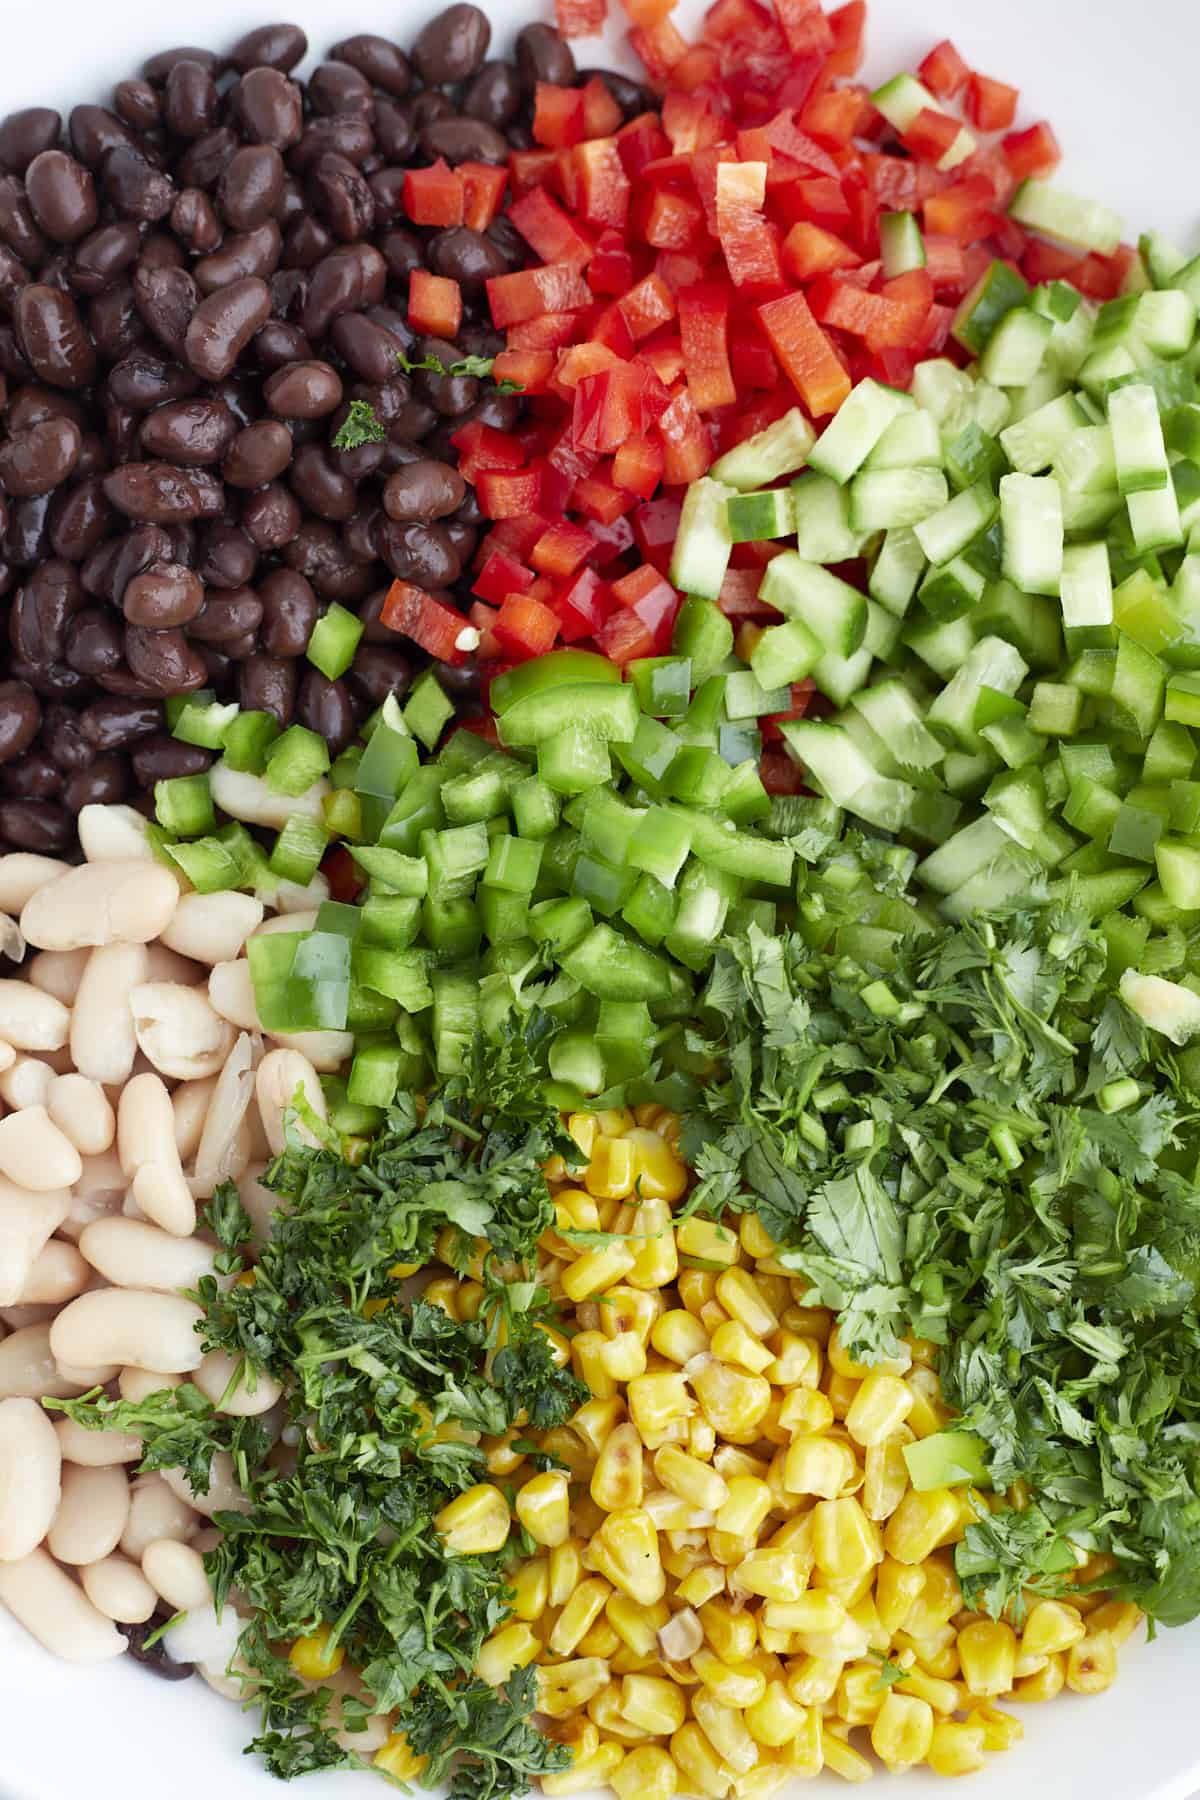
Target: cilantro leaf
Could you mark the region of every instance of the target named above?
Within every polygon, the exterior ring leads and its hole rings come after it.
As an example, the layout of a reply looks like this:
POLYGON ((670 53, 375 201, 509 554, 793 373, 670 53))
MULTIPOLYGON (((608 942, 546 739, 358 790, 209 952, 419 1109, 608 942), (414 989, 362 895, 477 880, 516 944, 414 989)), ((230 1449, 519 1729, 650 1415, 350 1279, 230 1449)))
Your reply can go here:
POLYGON ((355 450, 369 443, 380 442, 386 438, 386 428, 375 413, 370 401, 356 399, 351 401, 347 416, 332 438, 333 447, 340 450, 355 450))

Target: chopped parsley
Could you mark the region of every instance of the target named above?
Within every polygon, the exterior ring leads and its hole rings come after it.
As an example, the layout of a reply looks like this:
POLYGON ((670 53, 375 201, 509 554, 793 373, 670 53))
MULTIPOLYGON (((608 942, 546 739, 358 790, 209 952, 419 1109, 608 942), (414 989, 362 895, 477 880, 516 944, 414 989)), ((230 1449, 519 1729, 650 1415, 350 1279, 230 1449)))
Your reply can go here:
POLYGON ((332 447, 342 450, 355 450, 369 443, 382 442, 386 436, 386 428, 379 419, 369 401, 357 399, 351 401, 347 416, 332 438, 332 447))
MULTIPOLYGON (((401 370, 406 373, 425 371, 452 377, 471 377, 485 380, 492 376, 495 358, 471 354, 447 365, 434 355, 429 355, 419 360, 410 359, 402 353, 398 353, 398 360, 401 370)), ((523 385, 507 380, 502 380, 493 384, 499 393, 518 393, 524 391, 523 385)))

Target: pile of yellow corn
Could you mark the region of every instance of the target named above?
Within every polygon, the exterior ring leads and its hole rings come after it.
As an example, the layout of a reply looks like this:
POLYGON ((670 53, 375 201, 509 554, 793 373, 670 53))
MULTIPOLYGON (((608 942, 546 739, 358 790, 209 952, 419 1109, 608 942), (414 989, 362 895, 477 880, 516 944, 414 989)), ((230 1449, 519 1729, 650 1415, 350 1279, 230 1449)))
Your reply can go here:
MULTIPOLYGON (((476 1672, 492 1684, 535 1662, 545 1729, 575 1753, 571 1769, 542 1780, 552 1797, 610 1785, 622 1800, 669 1800, 674 1793, 758 1800, 785 1781, 829 1770, 850 1782, 924 1763, 943 1776, 967 1774, 1023 1736, 1021 1721, 994 1703, 1103 1692, 1115 1678, 1118 1647, 1139 1623, 1138 1610, 1093 1590, 1066 1601, 1031 1598, 1021 1629, 965 1611, 951 1551, 987 1498, 967 1488, 912 1489, 902 1447, 947 1425, 930 1344, 910 1340, 902 1360, 866 1368, 847 1355, 829 1312, 805 1304, 805 1284, 787 1272, 756 1215, 742 1215, 733 1230, 695 1216, 672 1223, 690 1176, 677 1154, 678 1118, 651 1105, 632 1112, 572 1115, 567 1127, 589 1162, 577 1183, 551 1165, 557 1227, 542 1239, 539 1274, 561 1306, 566 1331, 551 1339, 593 1394, 569 1424, 534 1436, 561 1467, 538 1474, 507 1440, 485 1444, 490 1478, 447 1504, 436 1521, 447 1546, 466 1555, 502 1548, 516 1520, 536 1549, 515 1573, 512 1617, 485 1643, 476 1672), (599 1246, 571 1234, 616 1233, 599 1246)), ((484 1292, 478 1281, 441 1280, 425 1293, 459 1318, 474 1316, 484 1292)), ((419 1780, 420 1764, 397 1733, 374 1759, 393 1776, 419 1780)), ((1110 1564, 1094 1557, 1077 1570, 1080 1587, 1100 1581, 1110 1564)))

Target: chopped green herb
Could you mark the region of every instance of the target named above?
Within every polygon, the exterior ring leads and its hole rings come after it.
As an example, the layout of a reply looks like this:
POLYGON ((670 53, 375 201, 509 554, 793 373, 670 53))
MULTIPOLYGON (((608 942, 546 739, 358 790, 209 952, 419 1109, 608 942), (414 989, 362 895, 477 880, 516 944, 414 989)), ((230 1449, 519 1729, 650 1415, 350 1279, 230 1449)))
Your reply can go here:
POLYGON ((332 438, 333 448, 344 450, 355 450, 366 444, 383 441, 386 436, 386 428, 376 415, 370 402, 356 399, 351 401, 348 415, 332 438))

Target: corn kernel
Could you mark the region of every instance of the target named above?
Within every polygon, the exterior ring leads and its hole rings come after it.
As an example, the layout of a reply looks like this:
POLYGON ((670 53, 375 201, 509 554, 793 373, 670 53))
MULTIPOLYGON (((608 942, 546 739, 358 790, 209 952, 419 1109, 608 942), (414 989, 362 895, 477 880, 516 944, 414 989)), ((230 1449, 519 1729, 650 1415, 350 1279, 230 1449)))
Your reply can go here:
POLYGON ((789 1773, 810 1780, 820 1773, 823 1767, 822 1720, 818 1705, 805 1705, 803 1722, 795 1736, 783 1747, 780 1756, 789 1773))
POLYGON ((601 1313, 600 1325, 605 1335, 611 1339, 628 1332, 635 1333, 644 1346, 649 1342, 652 1327, 664 1309, 661 1296, 657 1292, 645 1291, 627 1282, 614 1287, 605 1295, 601 1313))
POLYGON ((753 1477, 761 1481, 765 1480, 769 1466, 745 1448, 723 1443, 715 1449, 712 1461, 714 1467, 728 1482, 737 1477, 753 1477))
POLYGON ((906 1421, 916 1437, 923 1438, 944 1429, 951 1415, 940 1401, 940 1384, 935 1371, 919 1365, 911 1370, 905 1381, 913 1397, 913 1404, 906 1421))
POLYGON ((724 1591, 726 1578, 725 1571, 721 1566, 710 1563, 702 1563, 679 1581, 676 1590, 676 1596, 692 1608, 698 1608, 724 1591))
POLYGON ((789 1694, 799 1706, 818 1708, 828 1704, 834 1696, 843 1666, 840 1660, 805 1654, 797 1660, 789 1662, 785 1679, 789 1694))
POLYGON ((591 1497, 607 1512, 641 1506, 644 1492, 643 1455, 642 1445, 637 1426, 628 1422, 614 1427, 603 1444, 590 1483, 591 1497))
POLYGON ((706 1687, 702 1686, 692 1694, 691 1706, 696 1722, 723 1763, 735 1771, 743 1773, 754 1767, 758 1759, 758 1749, 748 1731, 740 1711, 719 1701, 706 1687))
POLYGON ((835 1499, 855 1473, 854 1458, 848 1446, 830 1437, 802 1436, 794 1439, 787 1451, 784 1467, 784 1485, 789 1492, 835 1499))
POLYGON ((610 1287, 627 1275, 633 1266, 636 1256, 626 1240, 609 1243, 587 1251, 563 1271, 562 1288, 568 1299, 577 1304, 610 1287))
POLYGON ((515 1668, 525 1666, 534 1660, 542 1646, 527 1624, 515 1622, 505 1626, 491 1636, 482 1646, 475 1665, 475 1674, 489 1685, 498 1686, 505 1682, 515 1668))
POLYGON ((564 1606, 583 1576, 582 1545, 578 1540, 569 1540, 563 1545, 552 1547, 548 1561, 549 1588, 548 1599, 549 1605, 554 1608, 564 1606))
POLYGON ((372 1757, 373 1766, 400 1782, 410 1783, 418 1780, 427 1766, 427 1758, 414 1753, 405 1734, 401 1730, 391 1733, 386 1743, 372 1757))
POLYGON ((773 1385, 790 1390, 799 1387, 817 1389, 822 1371, 822 1353, 820 1345, 813 1339, 803 1337, 781 1327, 772 1337, 770 1343, 775 1353, 774 1360, 765 1373, 773 1385))
POLYGON ((1105 1632, 1118 1647, 1130 1637, 1140 1623, 1142 1616, 1140 1609, 1132 1602, 1110 1601, 1102 1604, 1088 1616, 1088 1630, 1094 1634, 1105 1632))
POLYGON ((591 1155, 599 1130, 596 1114, 589 1112, 575 1112, 566 1118, 566 1131, 579 1148, 581 1161, 586 1162, 591 1155))
POLYGON ((728 1315, 718 1301, 714 1299, 705 1302, 699 1309, 698 1317, 701 1324, 711 1337, 717 1331, 720 1326, 731 1322, 728 1315))
POLYGON ((740 1246, 734 1233, 725 1226, 694 1214, 679 1223, 676 1229, 676 1241, 680 1253, 726 1268, 734 1266, 738 1260, 740 1246))
POLYGON ((540 1779, 542 1792, 552 1797, 572 1794, 597 1788, 610 1781, 625 1759, 625 1752, 619 1744, 609 1742, 601 1744, 591 1757, 578 1761, 567 1771, 543 1774, 540 1779))
POLYGON ((1116 1677, 1118 1664, 1116 1644, 1106 1632, 1093 1633, 1089 1631, 1085 1638, 1071 1647, 1067 1655, 1066 1685, 1076 1694, 1089 1695, 1106 1691, 1116 1677))
POLYGON ((748 1771, 735 1777, 734 1792, 739 1800, 766 1800, 787 1782, 792 1772, 780 1761, 768 1761, 763 1759, 748 1771))
POLYGON ((622 1648, 620 1639, 605 1618, 601 1618, 587 1631, 576 1648, 581 1656, 596 1657, 611 1661, 612 1657, 622 1648))
POLYGON ((666 1584, 655 1526, 647 1513, 637 1508, 609 1514, 590 1542, 587 1553, 592 1564, 616 1588, 641 1604, 650 1605, 660 1600, 665 1592, 666 1584))
POLYGON ((515 1509, 518 1520, 537 1544, 552 1548, 565 1543, 569 1534, 569 1488, 566 1476, 561 1471, 548 1471, 534 1476, 519 1489, 515 1499, 515 1509))
POLYGON ((730 1664, 725 1662, 710 1649, 703 1647, 694 1653, 691 1661, 693 1669, 708 1690, 725 1705, 738 1708, 754 1704, 766 1690, 766 1677, 750 1663, 730 1664))
POLYGON ((646 1745, 633 1748, 619 1767, 608 1779, 618 1796, 618 1800, 671 1800, 678 1788, 678 1773, 670 1755, 661 1747, 646 1745))
POLYGON ((642 1198, 670 1202, 678 1201, 687 1191, 689 1176, 687 1167, 658 1132, 636 1126, 625 1138, 634 1150, 636 1168, 635 1181, 642 1198))
POLYGON ((959 1501, 951 1488, 936 1488, 925 1492, 909 1491, 888 1521, 884 1536, 884 1548, 898 1561, 911 1564, 920 1563, 961 1527, 961 1511, 959 1501))
POLYGON ((513 1592, 512 1609, 514 1616, 527 1622, 535 1622, 545 1612, 549 1594, 549 1565, 547 1557, 539 1557, 524 1561, 509 1577, 513 1592))
POLYGON ((589 1718, 603 1735, 602 1740, 615 1739, 624 1744, 635 1746, 645 1743, 652 1734, 626 1719, 621 1710, 621 1682, 613 1681, 588 1702, 587 1711, 589 1718))
POLYGON ((748 1612, 736 1609, 726 1600, 714 1599, 697 1610, 705 1639, 714 1652, 726 1663, 735 1664, 747 1661, 754 1652, 756 1636, 754 1619, 748 1612))
POLYGON ((603 1355, 609 1341, 600 1330, 585 1330, 576 1334, 570 1345, 570 1353, 574 1373, 589 1389, 595 1399, 611 1399, 618 1391, 617 1379, 606 1366, 603 1355))
POLYGON ((998 1708, 985 1702, 972 1709, 965 1720, 968 1725, 983 1731, 985 1751, 998 1752, 1011 1748, 1024 1737, 1024 1728, 1019 1720, 998 1708))
POLYGON ((502 1493, 491 1484, 480 1483, 465 1491, 450 1502, 435 1515, 434 1524, 447 1550, 454 1554, 484 1554, 502 1548, 508 1537, 511 1521, 508 1506, 502 1493))
MULTIPOLYGON (((897 1691, 903 1694, 909 1694, 927 1701, 935 1712, 949 1715, 958 1710, 962 1697, 959 1690, 952 1681, 937 1678, 921 1667, 911 1665, 904 1680, 896 1684, 897 1691)), ((901 1661, 912 1655, 911 1650, 901 1650, 901 1661)))
POLYGON ((1067 1661, 1065 1653, 1048 1657, 1044 1667, 1034 1674, 1016 1681, 1013 1692, 1014 1698, 1020 1702, 1039 1703, 1056 1698, 1062 1691, 1066 1683, 1067 1661))
POLYGON ((778 1317, 768 1302, 759 1283, 748 1271, 734 1267, 718 1276, 716 1284, 716 1297, 731 1317, 739 1322, 756 1338, 765 1339, 779 1327, 778 1317))
POLYGON ((751 1443, 756 1440, 758 1427, 771 1401, 771 1386, 763 1377, 743 1372, 714 1358, 697 1369, 691 1383, 704 1415, 719 1435, 735 1443, 751 1443))
POLYGON ((773 1499, 770 1488, 765 1481, 750 1475, 738 1475, 729 1482, 727 1497, 717 1512, 716 1529, 737 1536, 750 1536, 756 1533, 770 1511, 773 1499))
POLYGON ((933 1553, 921 1566, 925 1577, 919 1599, 906 1622, 906 1628, 916 1638, 930 1638, 962 1611, 963 1599, 952 1556, 948 1551, 933 1553))
POLYGON ((720 1360, 743 1368, 754 1374, 762 1374, 773 1362, 772 1354, 761 1341, 750 1333, 742 1323, 729 1318, 718 1326, 711 1339, 712 1354, 720 1360))
POLYGON ((692 1547, 690 1535, 707 1527, 711 1521, 712 1514, 666 1489, 655 1489, 645 1497, 644 1507, 658 1530, 668 1533, 672 1540, 681 1539, 678 1548, 692 1547))
POLYGON ((611 1591, 609 1583, 597 1575, 581 1582, 566 1602, 549 1635, 548 1646, 556 1656, 569 1657, 602 1612, 611 1591))
POLYGON ((602 1399, 593 1399, 577 1410, 571 1420, 571 1428, 588 1448, 597 1456, 611 1433, 625 1419, 625 1404, 617 1395, 602 1399))
POLYGON ((840 1581, 855 1581, 881 1561, 883 1552, 878 1528, 866 1515, 856 1499, 850 1498, 820 1500, 813 1509, 813 1540, 815 1563, 828 1578, 840 1581))
POLYGON ((591 1159, 584 1174, 584 1184, 589 1194, 598 1199, 624 1198, 633 1192, 637 1172, 634 1148, 625 1138, 601 1135, 593 1146, 591 1159))
POLYGON ((654 1472, 663 1486, 693 1506, 714 1512, 723 1505, 729 1495, 729 1488, 724 1478, 713 1468, 674 1445, 665 1445, 655 1453, 653 1461, 654 1472))
POLYGON ((969 1694, 977 1698, 994 1698, 1012 1690, 1017 1647, 1016 1635, 1010 1626, 1000 1621, 980 1620, 967 1626, 959 1632, 957 1646, 964 1681, 969 1694))
POLYGON ((871 1728, 871 1744, 877 1756, 889 1769, 900 1770, 912 1767, 924 1760, 931 1746, 935 1725, 934 1713, 926 1702, 913 1697, 900 1695, 892 1688, 886 1695, 871 1728))
POLYGON ((913 1404, 912 1392, 902 1379, 873 1369, 861 1382, 846 1415, 846 1427, 851 1437, 864 1448, 881 1443, 892 1435, 907 1418, 913 1404))
POLYGON ((1021 1654, 1035 1657, 1044 1656, 1067 1650, 1084 1636, 1087 1628, 1075 1607, 1053 1600, 1041 1600, 1034 1604, 1027 1617, 1021 1639, 1021 1654))
POLYGON ((321 1682, 338 1673, 344 1661, 345 1651, 340 1643, 330 1646, 331 1628, 322 1624, 317 1631, 294 1642, 289 1653, 289 1663, 302 1680, 321 1682))
POLYGON ((770 1627, 791 1632, 824 1636, 835 1634, 847 1619, 846 1609, 836 1597, 822 1589, 811 1589, 796 1600, 783 1602, 768 1601, 763 1610, 763 1616, 770 1627))
POLYGON ((912 1367, 912 1357, 907 1345, 902 1343, 898 1356, 891 1358, 882 1358, 870 1364, 864 1364, 855 1360, 846 1346, 840 1328, 835 1325, 828 1336, 827 1354, 830 1363, 838 1373, 861 1381, 874 1371, 903 1377, 912 1367))
POLYGON ((715 1274, 709 1270, 686 1267, 680 1270, 677 1285, 680 1298, 684 1308, 698 1318, 701 1308, 715 1298, 715 1274))
POLYGON ((716 1434, 710 1422, 697 1412, 690 1417, 687 1422, 686 1444, 688 1453, 699 1460, 706 1460, 714 1455, 716 1447, 716 1434))
POLYGON ((685 1791, 703 1796, 703 1800, 724 1800, 731 1787, 731 1777, 725 1767, 723 1760, 695 1721, 688 1720, 670 1739, 670 1754, 683 1779, 685 1791))
POLYGON ((537 1709, 552 1718, 560 1719, 586 1705, 590 1699, 609 1684, 609 1668, 603 1659, 585 1658, 566 1661, 549 1666, 540 1666, 537 1671, 538 1694, 537 1709))
POLYGON ((800 1599, 807 1585, 808 1569, 803 1558, 789 1551, 769 1547, 751 1551, 733 1570, 733 1579, 738 1590, 778 1602, 792 1602, 800 1599))
POLYGON ((966 1775, 983 1768, 986 1760, 984 1731, 980 1728, 941 1719, 935 1724, 927 1754, 928 1765, 938 1774, 947 1777, 966 1775))
POLYGON ((635 1127, 636 1120, 631 1110, 627 1108, 614 1108, 595 1113, 599 1133, 615 1138, 624 1137, 635 1127))
POLYGON ((435 1278, 424 1289, 421 1297, 426 1304, 439 1306, 451 1319, 461 1322, 461 1317, 458 1306, 458 1296, 460 1284, 456 1278, 447 1276, 435 1278))
POLYGON ((833 1730, 829 1720, 821 1720, 821 1744, 824 1766, 847 1782, 858 1783, 871 1779, 874 1772, 870 1761, 851 1746, 833 1730))
POLYGON ((681 1374, 674 1372, 659 1372, 635 1377, 628 1382, 626 1393, 630 1416, 644 1445, 652 1450, 677 1440, 686 1433, 687 1423, 696 1405, 681 1374))
POLYGON ((687 1310, 680 1308, 664 1312, 654 1323, 651 1329, 650 1340, 652 1345, 661 1355, 682 1366, 695 1356, 709 1350, 710 1344, 708 1334, 695 1316, 687 1310))
POLYGON ((854 1662, 843 1668, 835 1696, 835 1707, 838 1718, 853 1727, 868 1725, 876 1718, 882 1706, 886 1691, 880 1679, 880 1667, 877 1662, 854 1662))
POLYGON ((726 1533, 713 1528, 706 1533, 706 1542, 710 1558, 728 1570, 737 1566, 756 1545, 754 1535, 742 1535, 726 1533))
POLYGON ((670 1611, 663 1600, 648 1606, 638 1603, 620 1591, 613 1591, 606 1604, 605 1615, 623 1644, 640 1656, 649 1657, 656 1653, 656 1633, 670 1619, 670 1611))
POLYGON ((876 1602, 882 1625, 889 1639, 904 1626, 914 1604, 919 1598, 927 1580, 924 1567, 901 1564, 885 1554, 877 1573, 875 1590, 876 1602))
POLYGON ((806 1714, 804 1708, 795 1703, 781 1678, 768 1683, 761 1697, 745 1709, 746 1728, 757 1744, 768 1748, 778 1748, 792 1740, 804 1725, 806 1714))

